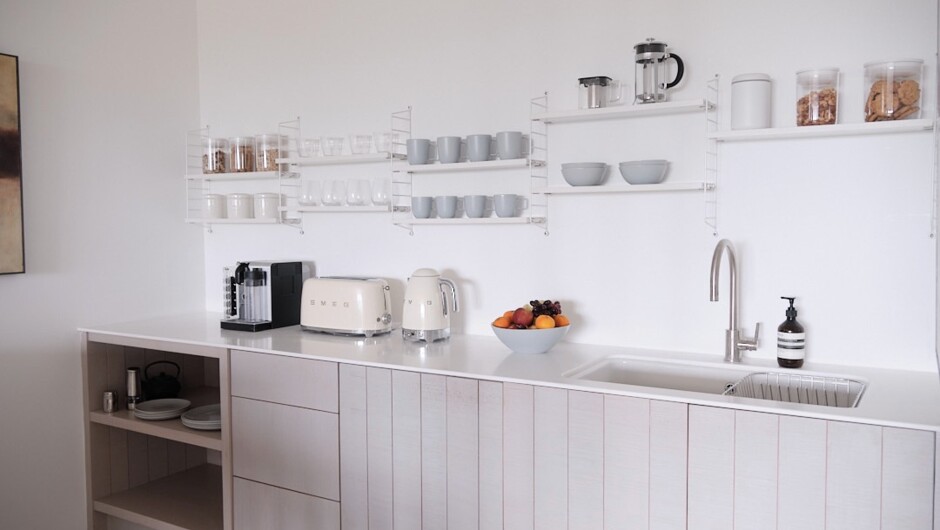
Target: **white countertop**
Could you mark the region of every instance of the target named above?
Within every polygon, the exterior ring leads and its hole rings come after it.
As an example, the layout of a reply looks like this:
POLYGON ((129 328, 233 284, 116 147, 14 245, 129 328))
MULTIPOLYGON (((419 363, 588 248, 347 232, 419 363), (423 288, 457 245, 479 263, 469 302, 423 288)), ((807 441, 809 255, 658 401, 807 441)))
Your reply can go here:
MULTIPOLYGON (((79 328, 84 332, 243 350, 455 376, 467 376, 479 379, 530 384, 746 410, 940 431, 940 378, 937 373, 807 364, 799 372, 813 371, 843 375, 868 380, 868 387, 856 409, 796 404, 729 396, 572 379, 562 375, 575 368, 610 355, 637 356, 723 365, 722 356, 561 342, 546 354, 514 354, 492 335, 456 335, 447 340, 432 344, 405 342, 397 328, 390 334, 369 338, 332 336, 304 331, 294 326, 256 333, 222 330, 219 325, 220 315, 212 313, 193 313, 139 321, 79 328)), ((747 359, 740 365, 760 371, 782 371, 773 360, 747 359)))

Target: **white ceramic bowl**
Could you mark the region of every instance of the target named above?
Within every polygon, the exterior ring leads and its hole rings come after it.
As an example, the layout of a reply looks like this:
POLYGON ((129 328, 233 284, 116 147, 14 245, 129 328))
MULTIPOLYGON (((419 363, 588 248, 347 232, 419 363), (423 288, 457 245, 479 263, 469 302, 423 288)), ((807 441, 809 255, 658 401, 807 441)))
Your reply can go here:
POLYGON ((565 326, 543 329, 510 329, 491 326, 497 338, 513 352, 526 354, 535 353, 545 353, 566 335, 571 324, 565 326))
POLYGON ((592 186, 602 184, 606 178, 608 171, 608 165, 603 163, 563 163, 561 169, 564 180, 571 186, 592 186))
POLYGON ((660 183, 664 180, 669 161, 659 159, 657 160, 645 160, 622 162, 619 165, 620 172, 626 182, 630 184, 642 185, 643 184, 656 184, 660 183))

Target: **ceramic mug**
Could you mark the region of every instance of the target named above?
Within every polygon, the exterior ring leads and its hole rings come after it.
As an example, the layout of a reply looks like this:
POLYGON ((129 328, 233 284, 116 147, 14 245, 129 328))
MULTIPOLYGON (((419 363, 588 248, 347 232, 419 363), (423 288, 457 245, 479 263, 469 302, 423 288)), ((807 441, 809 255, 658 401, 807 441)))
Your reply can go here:
POLYGON ((427 164, 429 159, 430 143, 430 139, 408 139, 406 142, 408 164, 417 165, 427 164))
POLYGON ((467 136, 467 157, 470 162, 477 162, 489 160, 492 136, 488 134, 477 134, 467 136))
POLYGON ((517 131, 502 131, 497 134, 497 154, 499 159, 504 160, 521 158, 523 155, 523 137, 521 132, 517 131))
POLYGON ((466 215, 470 218, 481 218, 485 216, 487 196, 483 195, 469 195, 463 197, 463 204, 466 215))
POLYGON ((424 219, 431 217, 432 206, 435 198, 428 196, 411 197, 412 211, 415 218, 424 219))
POLYGON ((435 199, 435 204, 437 208, 438 217, 443 218, 453 218, 456 216, 457 206, 457 196, 437 196, 435 199))
MULTIPOLYGON (((499 194, 494 196, 494 209, 497 216, 502 218, 511 217, 516 217, 517 207, 520 197, 515 194, 499 194)), ((521 197, 523 205, 523 209, 527 208, 528 203, 527 199, 521 197)))
POLYGON ((456 136, 444 136, 442 137, 438 137, 436 143, 439 162, 448 164, 458 162, 460 156, 461 138, 456 136))

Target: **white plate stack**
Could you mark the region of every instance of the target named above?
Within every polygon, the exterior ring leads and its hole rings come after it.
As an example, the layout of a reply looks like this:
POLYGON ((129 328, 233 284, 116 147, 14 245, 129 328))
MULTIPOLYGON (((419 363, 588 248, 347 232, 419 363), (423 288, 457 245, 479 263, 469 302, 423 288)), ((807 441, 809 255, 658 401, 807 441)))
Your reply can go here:
POLYGON ((192 409, 182 414, 181 420, 184 425, 190 428, 200 430, 221 430, 221 415, 220 404, 212 404, 192 409))
POLYGON ((134 415, 139 419, 144 420, 163 420, 177 418, 191 406, 190 401, 183 399, 159 399, 146 401, 138 403, 134 411, 134 415))

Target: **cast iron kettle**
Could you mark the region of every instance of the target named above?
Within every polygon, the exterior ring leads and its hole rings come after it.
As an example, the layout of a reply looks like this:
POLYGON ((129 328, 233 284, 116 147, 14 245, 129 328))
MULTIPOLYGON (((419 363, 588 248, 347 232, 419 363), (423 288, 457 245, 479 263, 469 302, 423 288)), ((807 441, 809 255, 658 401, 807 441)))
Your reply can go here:
POLYGON ((170 361, 163 360, 153 362, 147 365, 144 370, 144 378, 142 382, 142 388, 147 400, 169 398, 176 398, 181 390, 181 384, 179 380, 181 371, 180 367, 177 363, 170 361), (159 364, 168 364, 174 366, 176 371, 176 376, 167 375, 164 371, 160 371, 158 376, 152 377, 150 374, 150 368, 159 364))

